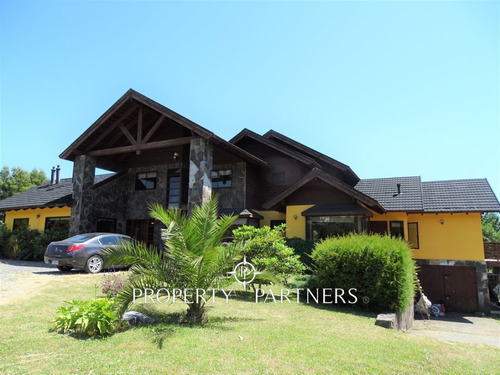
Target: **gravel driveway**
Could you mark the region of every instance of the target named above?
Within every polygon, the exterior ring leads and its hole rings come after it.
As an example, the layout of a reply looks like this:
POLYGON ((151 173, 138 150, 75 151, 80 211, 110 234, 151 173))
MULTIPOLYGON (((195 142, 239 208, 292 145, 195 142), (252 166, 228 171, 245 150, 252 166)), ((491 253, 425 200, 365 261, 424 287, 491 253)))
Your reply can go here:
MULTIPOLYGON (((70 277, 70 274, 63 274, 54 266, 44 264, 43 262, 23 261, 6 260, 0 259, 0 305, 10 303, 28 297, 31 293, 47 284, 49 282, 57 278, 64 277, 70 277)), ((81 273, 83 272, 74 270, 70 273, 81 273)))

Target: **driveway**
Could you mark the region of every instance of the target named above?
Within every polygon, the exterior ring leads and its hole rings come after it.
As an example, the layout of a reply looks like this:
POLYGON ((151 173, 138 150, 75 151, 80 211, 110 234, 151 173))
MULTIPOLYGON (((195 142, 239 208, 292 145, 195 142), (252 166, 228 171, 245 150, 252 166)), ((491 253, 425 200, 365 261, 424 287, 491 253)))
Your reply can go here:
POLYGON ((486 344, 500 347, 500 320, 487 317, 481 317, 472 315, 453 313, 447 313, 445 317, 436 318, 432 317, 430 321, 421 319, 420 317, 415 316, 414 326, 410 334, 446 341, 476 344, 486 344))
POLYGON ((82 271, 74 270, 67 274, 60 273, 55 266, 46 265, 42 262, 8 260, 0 259, 0 305, 14 302, 27 297, 31 295, 39 289, 43 287, 48 283, 59 278, 71 277, 71 274, 78 273, 82 273, 82 271))

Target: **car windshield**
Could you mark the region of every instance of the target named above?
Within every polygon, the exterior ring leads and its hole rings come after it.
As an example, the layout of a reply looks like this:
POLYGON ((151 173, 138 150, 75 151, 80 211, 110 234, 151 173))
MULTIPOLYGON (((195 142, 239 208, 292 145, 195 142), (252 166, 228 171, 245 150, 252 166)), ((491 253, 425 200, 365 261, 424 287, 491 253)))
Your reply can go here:
POLYGON ((63 241, 72 242, 84 242, 97 236, 96 234, 81 234, 69 238, 63 241))

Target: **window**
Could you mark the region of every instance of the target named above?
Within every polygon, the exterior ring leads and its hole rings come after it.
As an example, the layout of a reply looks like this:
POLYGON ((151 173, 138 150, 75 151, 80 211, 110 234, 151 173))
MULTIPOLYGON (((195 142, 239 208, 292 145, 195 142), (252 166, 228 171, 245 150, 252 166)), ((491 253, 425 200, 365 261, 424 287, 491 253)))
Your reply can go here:
POLYGON ((365 220, 364 216, 357 215, 355 216, 329 216, 307 217, 306 220, 306 238, 310 240, 317 241, 328 237, 339 236, 353 232, 356 233, 362 233, 365 227, 365 220))
POLYGON ((181 173, 180 169, 170 169, 168 171, 167 186, 168 208, 180 208, 181 198, 181 173))
POLYGON ((419 240, 418 223, 416 222, 409 222, 408 225, 408 241, 410 244, 411 248, 415 249, 419 249, 419 240))
POLYGON ((116 236, 106 236, 100 238, 99 241, 102 245, 108 245, 110 246, 117 245, 119 241, 119 238, 116 236))
POLYGON ((390 235, 394 237, 404 238, 404 222, 402 221, 390 221, 390 235))
POLYGON ((70 218, 68 217, 47 217, 45 221, 45 231, 63 231, 67 233, 69 232, 69 224, 70 218))
POLYGON ((147 190, 156 189, 157 173, 156 171, 153 172, 145 172, 137 173, 136 176, 135 189, 138 190, 147 190))
POLYGON ((211 175, 212 181, 212 188, 228 188, 232 186, 232 170, 230 169, 224 169, 222 170, 213 170, 211 175))
POLYGON ((27 229, 28 229, 29 223, 29 219, 27 218, 23 218, 19 219, 14 219, 13 222, 13 226, 12 231, 16 233, 17 232, 27 229))

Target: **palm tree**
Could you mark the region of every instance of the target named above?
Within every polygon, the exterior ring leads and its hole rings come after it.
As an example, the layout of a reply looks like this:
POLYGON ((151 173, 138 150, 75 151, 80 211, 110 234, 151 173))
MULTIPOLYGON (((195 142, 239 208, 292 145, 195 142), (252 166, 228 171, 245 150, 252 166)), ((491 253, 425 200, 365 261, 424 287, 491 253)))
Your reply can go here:
MULTIPOLYGON (((130 281, 124 290, 116 296, 122 311, 126 310, 133 300, 133 294, 134 288, 143 290, 147 287, 156 291, 164 288, 171 291, 175 288, 183 290, 189 288, 193 290, 200 289, 207 290, 220 288, 227 279, 226 272, 241 249, 241 245, 234 244, 222 245, 222 239, 231 226, 236 217, 223 216, 218 218, 217 200, 213 198, 209 201, 194 208, 190 216, 177 209, 171 209, 167 210, 159 204, 153 204, 150 208, 150 216, 164 224, 166 229, 162 229, 162 236, 165 246, 161 251, 137 242, 125 243, 115 249, 106 249, 105 253, 106 263, 115 264, 132 265, 130 281)), ((206 323, 205 302, 201 299, 188 305, 187 317, 192 323, 201 324, 206 323)))

